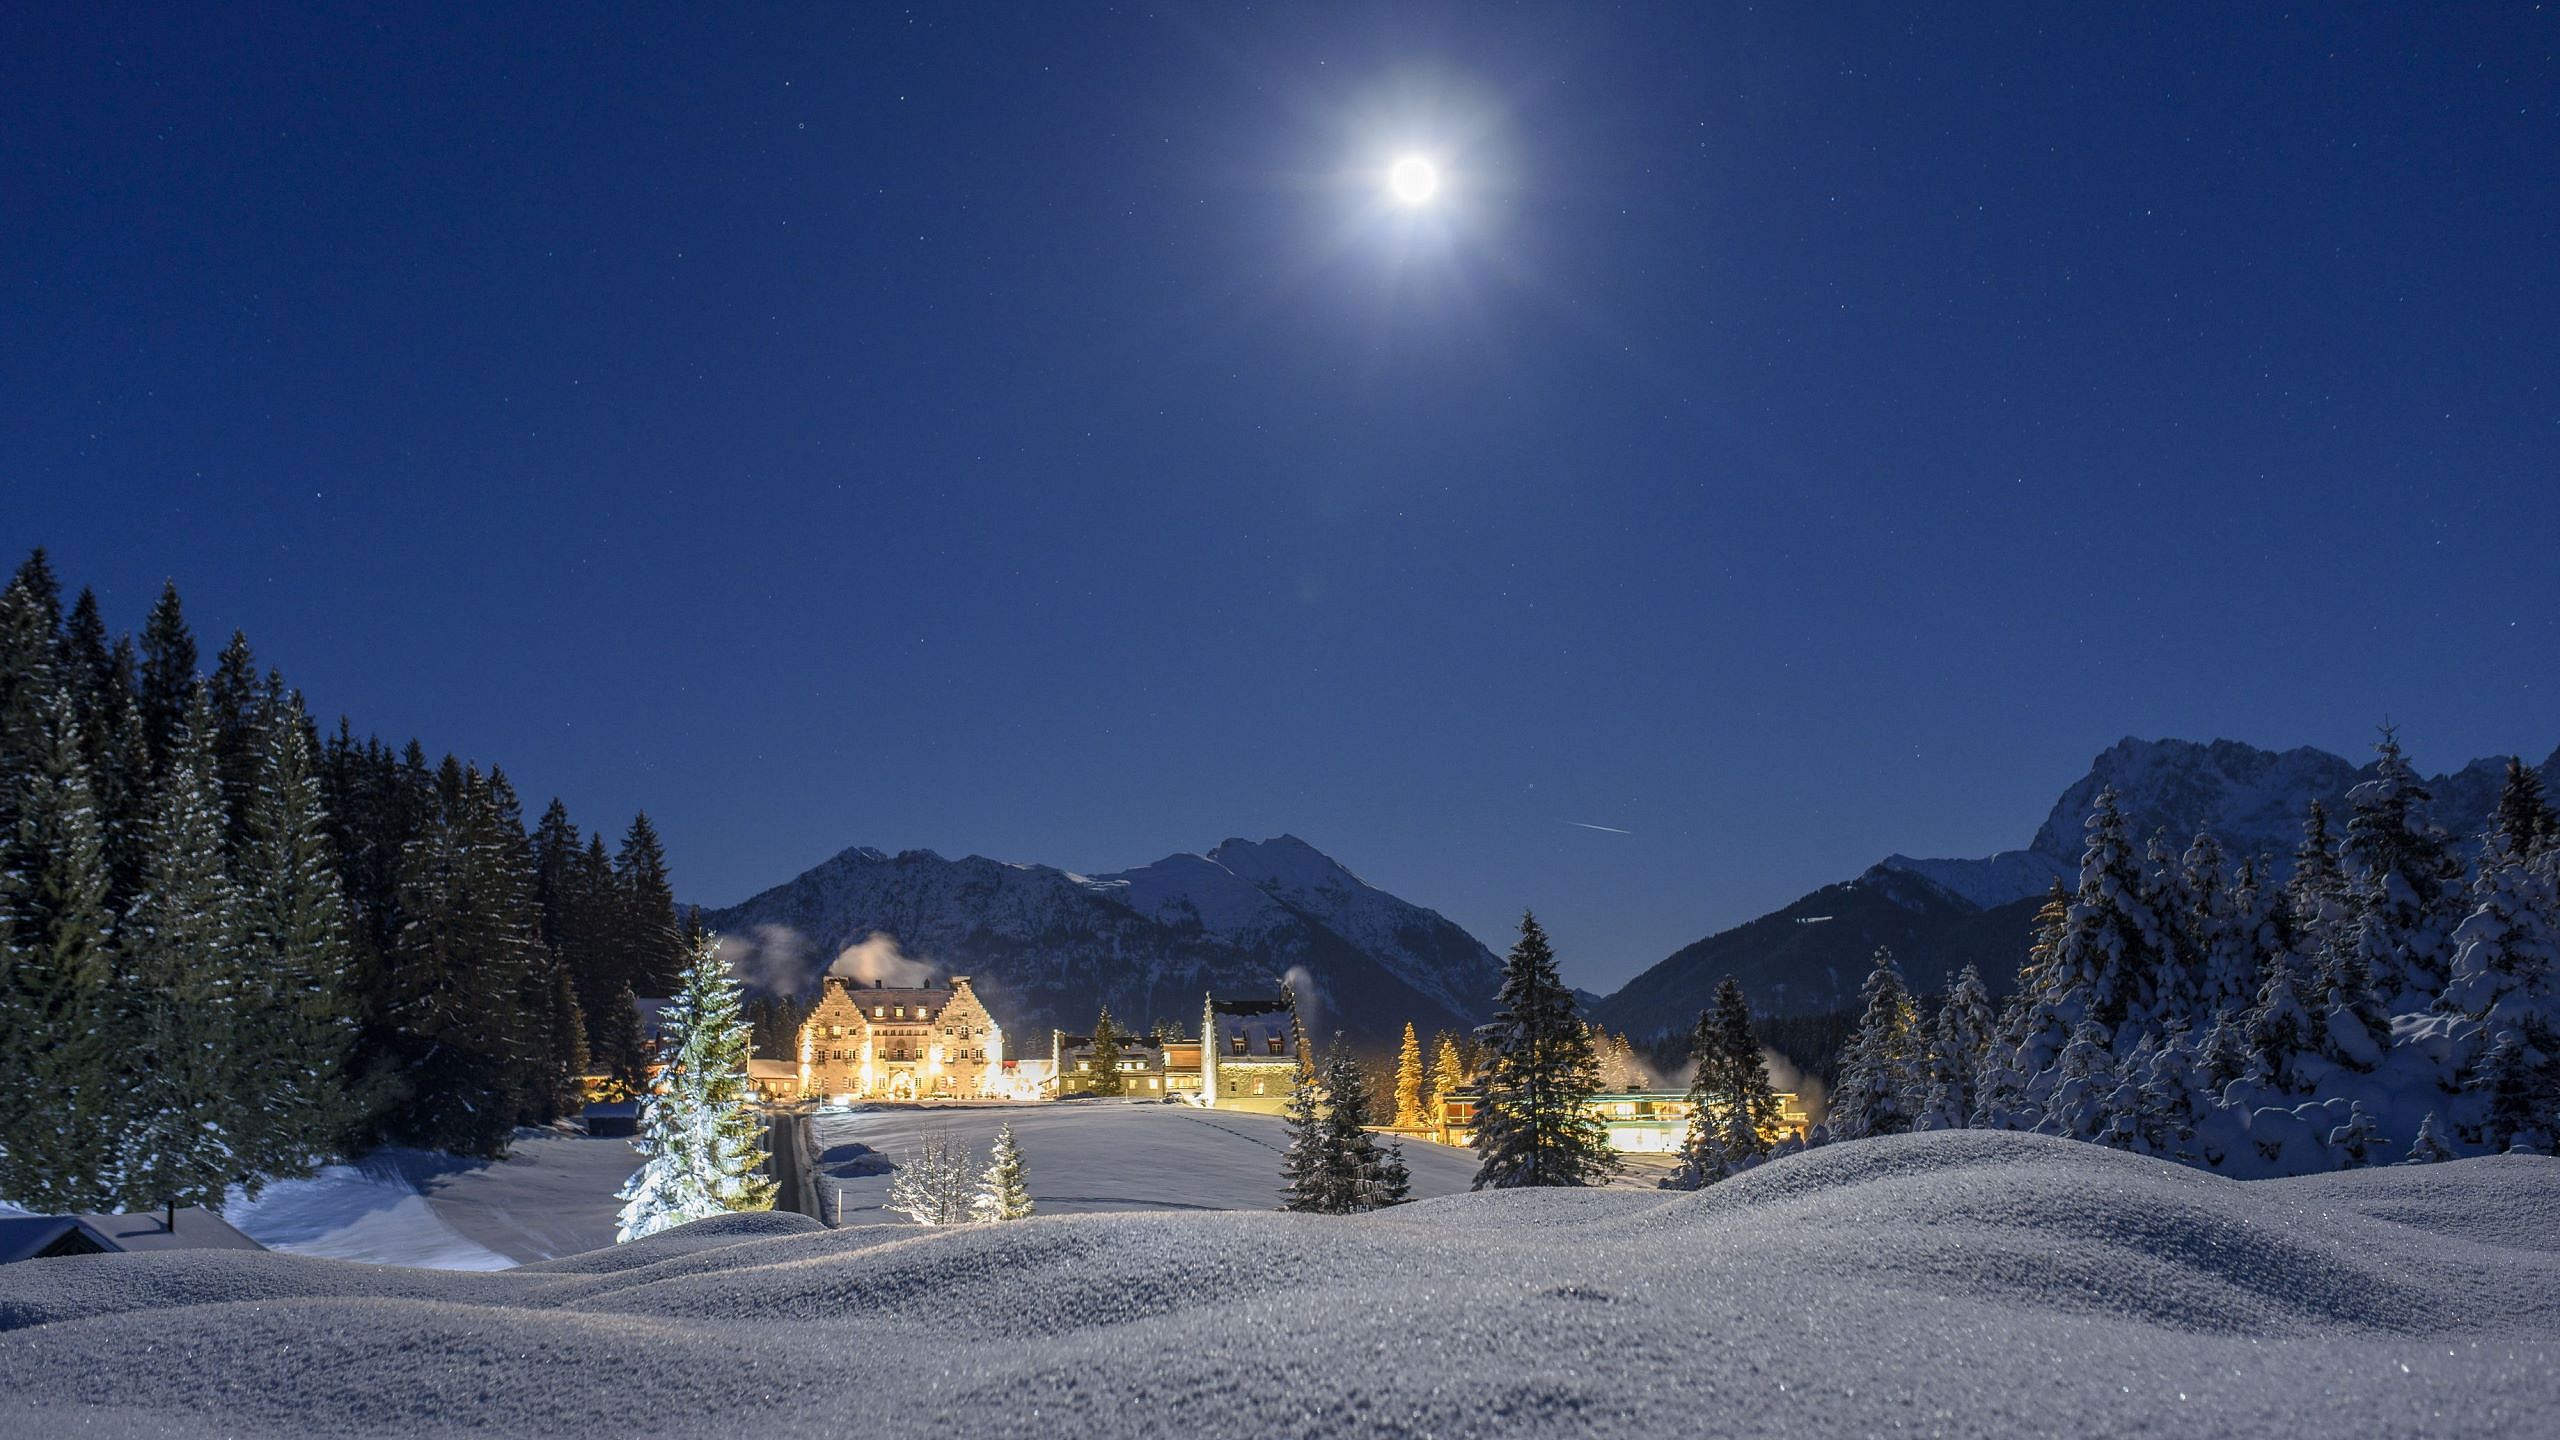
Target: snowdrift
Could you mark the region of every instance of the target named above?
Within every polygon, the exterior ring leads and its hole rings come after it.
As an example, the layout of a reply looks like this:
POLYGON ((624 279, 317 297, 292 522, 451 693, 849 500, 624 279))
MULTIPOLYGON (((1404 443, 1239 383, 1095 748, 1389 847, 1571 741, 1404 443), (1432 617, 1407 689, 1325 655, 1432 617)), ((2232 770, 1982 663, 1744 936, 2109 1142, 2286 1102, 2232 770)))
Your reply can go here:
POLYGON ((1863 1434, 2544 1435, 2560 1392, 2560 1160, 2515 1156, 2247 1183, 2087 1145, 2021 1133, 1950 1132, 1856 1142, 1803 1153, 1702 1193, 1518 1192, 1450 1197, 1354 1220, 1258 1213, 1076 1215, 940 1232, 888 1225, 829 1231, 791 1215, 724 1216, 622 1247, 493 1274, 440 1274, 289 1255, 136 1255, 30 1262, 0 1270, 0 1434, 166 1435, 701 1434, 841 1435, 895 1416, 919 1433, 960 1435, 1472 1435, 1863 1434))

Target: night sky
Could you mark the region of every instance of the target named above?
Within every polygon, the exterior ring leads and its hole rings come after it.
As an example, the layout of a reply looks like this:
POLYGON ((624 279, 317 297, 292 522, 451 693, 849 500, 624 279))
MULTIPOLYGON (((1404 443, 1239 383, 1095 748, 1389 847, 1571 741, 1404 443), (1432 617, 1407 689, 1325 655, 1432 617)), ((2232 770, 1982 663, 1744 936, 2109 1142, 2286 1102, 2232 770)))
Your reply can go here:
POLYGON ((732 901, 855 843, 1108 869, 1288 830, 1501 947, 1521 905, 1539 908, 1575 981, 1605 989, 1679 945, 1900 851, 1974 855, 2025 842, 2058 791, 2125 733, 2364 751, 2387 715, 2429 769, 2560 742, 2560 15, 2548 6, 2101 7, 1122 7, 504 7, 496 18, 388 8, 16 6, 0 30, 0 542, 37 545, 135 627, 164 576, 178 580, 208 655, 237 626, 328 716, 504 765, 535 807, 555 792, 590 826, 653 813, 688 900, 732 901), (1398 208, 1382 177, 1408 151, 1443 167, 1432 202, 1398 208))

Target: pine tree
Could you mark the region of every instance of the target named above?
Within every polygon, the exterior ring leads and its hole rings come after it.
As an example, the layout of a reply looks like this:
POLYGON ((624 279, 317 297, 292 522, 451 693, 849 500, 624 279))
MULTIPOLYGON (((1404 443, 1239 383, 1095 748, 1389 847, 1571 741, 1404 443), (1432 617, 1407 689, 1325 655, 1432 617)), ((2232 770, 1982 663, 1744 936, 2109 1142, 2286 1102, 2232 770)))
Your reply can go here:
POLYGON ((1588 1101, 1599 1088, 1590 1038, 1559 975, 1553 951, 1533 915, 1523 914, 1520 938, 1506 958, 1496 1017, 1490 1028, 1475 1144, 1480 1161, 1474 1189, 1599 1184, 1615 1175, 1619 1161, 1588 1101))
POLYGON ((1034 1203, 1027 1189, 1026 1168, 1009 1122, 1000 1126, 994 1141, 989 1164, 981 1178, 973 1209, 976 1219, 986 1222, 1011 1222, 1032 1218, 1034 1203))
POLYGON ((696 947, 660 1020, 665 1064, 658 1087, 644 1100, 639 1148, 646 1162, 617 1196, 625 1201, 617 1240, 627 1242, 672 1226, 726 1212, 773 1208, 774 1182, 756 1173, 764 1163, 758 1140, 761 1122, 748 1105, 749 1032, 741 1014, 740 986, 718 954, 716 938, 706 936, 696 947))
POLYGON ((1687 1098, 1690 1115, 1678 1169, 1666 1185, 1695 1190, 1755 1165, 1772 1150, 1770 1137, 1778 1123, 1778 1105, 1751 1025, 1748 1000, 1735 976, 1722 978, 1709 1008, 1701 1013, 1692 1037, 1693 1078, 1687 1098))
POLYGON ((2430 813, 2433 798, 2401 751, 2394 732, 2386 728, 2377 748, 2376 776, 2349 791, 2351 813, 2340 849, 2366 965, 2387 1013, 2426 1008, 2435 1001, 2447 978, 2451 950, 2450 935, 2461 901, 2462 864, 2430 813))
POLYGON ((116 964, 107 862, 76 721, 67 688, 34 707, 31 752, 0 806, 14 821, 0 837, 0 1094, 19 1098, 0 1110, 0 1196, 43 1210, 95 1210, 112 1203, 113 1141, 125 1102, 110 1041, 120 1028, 111 990, 116 964))
POLYGON ((1409 1020, 1405 1027, 1400 1049, 1396 1085, 1396 1112, 1394 1124, 1398 1129, 1421 1129, 1428 1123, 1425 1104, 1425 1077, 1420 1042, 1415 1027, 1409 1020))
POLYGON ((2329 1131, 2327 1142, 2337 1160, 2337 1167, 2343 1169, 2363 1168, 2373 1163, 2373 1152, 2376 1147, 2387 1143, 2374 1118, 2361 1101, 2354 1101, 2347 1122, 2329 1131))
POLYGON ((2318 1026, 2294 989, 2291 964, 2280 957, 2269 968, 2256 1005, 2244 1021, 2255 1073, 2282 1095, 2293 1096, 2307 1093, 2311 1085, 2303 1061, 2316 1050, 2318 1026))
POLYGON ((263 1175, 303 1175, 342 1144, 359 1121, 347 1072, 358 1023, 351 991, 355 961, 349 916, 323 807, 322 788, 300 699, 295 695, 269 717, 245 816, 238 862, 247 963, 239 1051, 257 1088, 252 1116, 263 1175))
POLYGON ((2057 1061, 2054 1083, 2045 1102, 2043 1118, 2037 1129, 2067 1138, 2096 1141, 2109 1132, 2109 1120, 2123 1113, 2124 1106, 2116 1100, 2121 1082, 2114 1063, 2108 1028, 2094 1019, 2081 1024, 2057 1061))
POLYGON ((2401 1164, 2441 1163, 2455 1158, 2454 1152, 2444 1139, 2436 1110, 2431 1110, 2426 1113, 2419 1130, 2401 1164))
POLYGON ((1922 1055, 1917 1012, 1891 950, 1879 947, 1862 993, 1862 1019, 1842 1058, 1840 1079, 1824 1122, 1830 1138, 1835 1141, 1906 1132, 1912 1129, 1922 1097, 1921 1075, 1922 1055))
POLYGON ((1120 1069, 1123 1048, 1121 1036, 1106 1004, 1098 1015, 1090 1049, 1091 1078, 1087 1091, 1095 1096, 1114 1097, 1125 1094, 1125 1078, 1120 1069))
POLYGON ((1326 1125, 1321 1092, 1313 1071, 1303 1066, 1297 1072, 1281 1114, 1289 1139, 1282 1156, 1282 1210, 1305 1213, 1329 1213, 1333 1197, 1329 1188, 1334 1171, 1327 1149, 1331 1135, 1326 1125))
POLYGON ((1449 1095, 1467 1083, 1468 1076, 1456 1037, 1444 1032, 1437 1038, 1430 1080, 1430 1092, 1434 1108, 1449 1095))
POLYGON ((2058 966, 2063 940, 2069 929, 2070 896, 2056 879, 2034 921, 2033 938, 2019 977, 2019 988, 2004 1008, 1975 1074, 1976 1100, 1971 1127, 1991 1129, 2032 1129, 2041 1118, 2041 1101, 2029 1097, 2030 1088, 2054 1063, 2068 1039, 2068 1003, 2058 966))
POLYGON ((634 817, 615 861, 615 876, 624 917, 620 937, 628 970, 625 977, 639 994, 657 996, 667 993, 686 957, 663 848, 646 813, 634 817))
POLYGON ((2086 826, 2089 837, 2068 925, 2055 963, 2066 986, 2085 986, 2086 1002, 2079 1017, 2094 1020, 2129 1049, 2136 1029, 2159 1014, 2161 978, 2171 964, 2166 925, 2158 907, 2160 893, 2133 857, 2116 793, 2111 786, 2100 793, 2086 826))
POLYGON ((928 1131, 892 1174, 885 1207, 923 1225, 940 1227, 967 1224, 978 1218, 975 1209, 977 1190, 970 1151, 945 1129, 928 1131))
POLYGON ((178 734, 186 725, 189 706, 199 687, 197 647, 184 618, 175 582, 167 583, 149 616, 142 637, 139 682, 139 704, 154 780, 161 774, 178 741, 178 734))
POLYGON ((590 1066, 607 1077, 610 1089, 625 1096, 642 1094, 646 1088, 646 1045, 636 997, 626 985, 609 996, 592 1018, 589 1038, 590 1066))
POLYGON ((1966 1128, 1979 1101, 1975 1078, 1988 1053, 1995 1021, 1988 996, 1977 968, 1969 963, 1961 970, 1940 1010, 1927 1061, 1928 1089, 1916 1129, 1966 1128))
POLYGON ((2529 860, 2553 843, 2560 842, 2560 817, 2549 803, 2539 774, 2516 757, 2509 757, 2483 854, 2494 853, 2502 857, 2529 860))
POLYGON ((1326 1095, 1327 1151, 1338 1171, 1334 1189, 1339 1213, 1356 1213, 1401 1203, 1409 1194, 1409 1177, 1399 1149, 1379 1146, 1370 1128, 1374 1121, 1369 1083, 1348 1045, 1337 1036, 1327 1068, 1326 1095))
POLYGON ((241 896, 224 865, 224 820, 211 749, 212 715, 199 690, 176 729, 148 825, 142 890, 122 926, 122 1034, 130 1125, 125 1138, 121 1194, 129 1208, 220 1204, 228 1184, 255 1173, 245 1101, 258 1080, 242 1073, 234 1043, 244 1027, 242 1008, 248 939, 241 896))
MULTIPOLYGON (((2441 1005, 2474 1021, 2463 1034, 2463 1066, 2472 1087, 2490 1097, 2484 1133, 2492 1146, 2511 1147, 2521 1135, 2525 1148, 2544 1149, 2560 1131, 2560 865, 2552 857, 2560 852, 2526 842, 2516 830, 2492 828, 2469 897, 2471 912, 2453 934, 2454 952, 2441 1005)), ((2501 818, 2500 827, 2519 824, 2501 818)))

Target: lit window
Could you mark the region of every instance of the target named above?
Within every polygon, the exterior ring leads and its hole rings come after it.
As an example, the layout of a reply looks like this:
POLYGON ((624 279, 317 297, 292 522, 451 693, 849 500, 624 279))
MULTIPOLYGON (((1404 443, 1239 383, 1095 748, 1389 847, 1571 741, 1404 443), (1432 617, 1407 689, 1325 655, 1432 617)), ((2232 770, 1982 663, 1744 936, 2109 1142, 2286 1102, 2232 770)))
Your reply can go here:
POLYGON ((884 1018, 886 1011, 884 1006, 875 1005, 873 1011, 874 1018, 884 1018))

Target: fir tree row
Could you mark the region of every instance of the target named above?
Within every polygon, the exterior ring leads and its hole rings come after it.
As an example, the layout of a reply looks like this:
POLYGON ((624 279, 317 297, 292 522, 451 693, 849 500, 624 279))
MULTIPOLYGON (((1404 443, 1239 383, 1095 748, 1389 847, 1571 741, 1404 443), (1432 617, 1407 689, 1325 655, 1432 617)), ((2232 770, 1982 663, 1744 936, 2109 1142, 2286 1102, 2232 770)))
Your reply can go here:
POLYGON ((234 635, 205 675, 174 586, 163 590, 137 641, 110 635, 94 595, 84 591, 67 611, 41 550, 0 591, 0 1091, 16 1099, 0 1118, 0 1199, 52 1210, 219 1203, 228 1187, 305 1173, 326 1158, 385 1140, 493 1156, 517 1124, 548 1121, 573 1103, 592 1048, 611 1071, 636 1082, 644 1056, 633 994, 666 994, 684 952, 662 850, 643 816, 614 858, 579 836, 556 801, 530 836, 504 774, 354 738, 346 722, 323 744, 301 700, 234 635))

